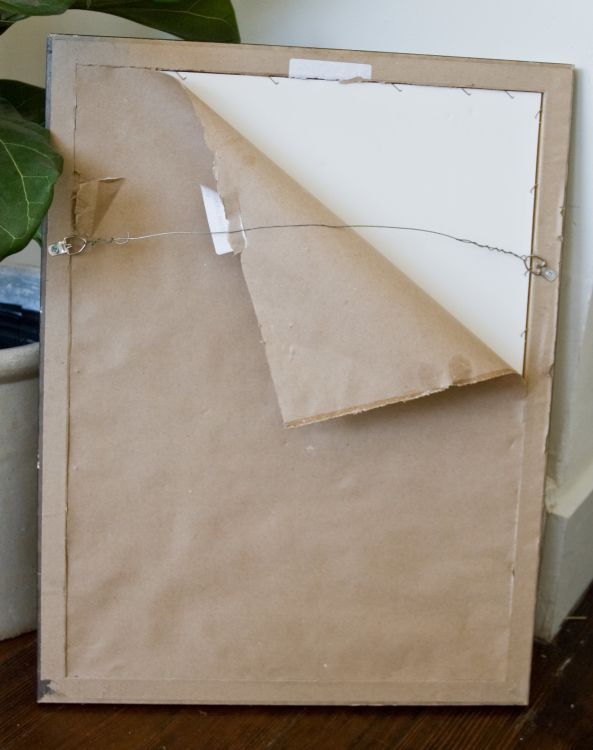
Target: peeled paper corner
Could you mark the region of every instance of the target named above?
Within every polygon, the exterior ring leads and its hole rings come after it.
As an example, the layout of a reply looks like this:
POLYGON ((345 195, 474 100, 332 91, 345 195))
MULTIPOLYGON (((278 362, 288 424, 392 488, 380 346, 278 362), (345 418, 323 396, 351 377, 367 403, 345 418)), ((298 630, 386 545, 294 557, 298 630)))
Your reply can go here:
POLYGON ((516 373, 509 365, 352 229, 301 225, 345 224, 211 109, 189 89, 184 80, 179 80, 190 98, 213 158, 213 173, 222 202, 233 209, 250 241, 242 243, 240 255, 243 272, 257 318, 283 421, 286 427, 296 427, 423 397, 457 386, 463 386, 516 373))
POLYGON ((104 178, 79 182, 74 197, 74 225, 78 233, 86 238, 91 237, 104 217, 116 196, 123 182, 124 177, 106 177, 104 178))

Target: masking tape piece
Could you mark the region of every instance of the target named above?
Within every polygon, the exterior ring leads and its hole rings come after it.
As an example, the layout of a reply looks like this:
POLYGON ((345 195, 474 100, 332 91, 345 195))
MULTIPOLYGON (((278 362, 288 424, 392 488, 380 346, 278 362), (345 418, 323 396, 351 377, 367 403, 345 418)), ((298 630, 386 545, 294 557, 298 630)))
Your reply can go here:
POLYGON ((212 232, 212 239, 215 251, 217 255, 221 255, 233 252, 228 233, 229 229, 229 223, 222 200, 218 192, 207 186, 201 185, 201 189, 203 201, 210 232, 212 232))

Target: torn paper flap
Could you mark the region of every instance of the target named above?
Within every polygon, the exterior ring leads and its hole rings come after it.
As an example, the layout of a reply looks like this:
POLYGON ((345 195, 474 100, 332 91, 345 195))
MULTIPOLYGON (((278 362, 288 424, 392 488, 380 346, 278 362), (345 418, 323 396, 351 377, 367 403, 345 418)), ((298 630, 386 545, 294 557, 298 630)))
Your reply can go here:
POLYGON ((74 221, 76 232, 85 237, 91 237, 108 211, 122 184, 124 177, 106 177, 104 178, 80 182, 77 188, 74 201, 74 221))
POLYGON ((344 223, 201 101, 189 93, 214 158, 218 190, 224 203, 228 195, 237 198, 245 228, 256 228, 241 255, 242 268, 258 320, 284 425, 297 426, 363 411, 432 394, 455 385, 465 385, 512 373, 513 369, 353 230, 326 228, 344 223))

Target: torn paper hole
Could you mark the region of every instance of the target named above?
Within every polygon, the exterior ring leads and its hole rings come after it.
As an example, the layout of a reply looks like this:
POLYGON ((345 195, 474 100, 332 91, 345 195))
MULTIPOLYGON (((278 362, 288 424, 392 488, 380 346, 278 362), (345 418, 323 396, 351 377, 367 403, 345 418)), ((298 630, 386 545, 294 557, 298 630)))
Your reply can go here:
POLYGON ((289 78, 310 79, 337 80, 344 81, 353 79, 364 80, 369 80, 372 76, 372 66, 369 64, 361 64, 337 61, 332 61, 292 58, 289 62, 289 78))
POLYGON ((207 219, 210 232, 212 232, 212 239, 215 251, 217 255, 227 254, 233 252, 233 248, 230 241, 228 233, 230 228, 229 222, 227 218, 223 202, 219 193, 207 186, 200 185, 207 219))

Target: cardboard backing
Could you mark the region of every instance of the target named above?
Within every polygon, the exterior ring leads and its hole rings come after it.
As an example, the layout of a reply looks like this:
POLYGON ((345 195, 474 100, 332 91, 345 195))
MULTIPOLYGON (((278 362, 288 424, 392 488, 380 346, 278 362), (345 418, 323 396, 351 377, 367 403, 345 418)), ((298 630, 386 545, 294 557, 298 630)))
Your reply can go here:
MULTIPOLYGON (((500 372, 497 360, 396 271, 346 233, 315 252, 317 237, 309 236, 307 259, 319 265, 320 295, 305 294, 302 238, 250 239, 241 254, 215 255, 210 236, 156 238, 127 245, 101 245, 79 256, 44 259, 44 289, 41 524, 40 701, 52 702, 241 703, 525 703, 527 699, 559 283, 531 282, 525 376, 500 372), (341 330, 326 274, 348 274, 359 266, 365 294, 381 289, 368 312, 377 323, 378 340, 363 341, 354 315, 345 344, 353 369, 342 383, 332 339, 341 330), (418 356, 406 333, 420 325, 417 309, 428 310, 451 335, 426 367, 395 368, 396 385, 383 375, 403 348, 418 356), (297 336, 315 346, 301 361, 304 376, 286 372, 282 346, 291 346, 289 325, 269 336, 269 323, 298 311, 299 298, 308 307, 297 336), (399 332, 385 318, 395 288, 412 305, 399 332), (338 377, 338 388, 322 388, 323 373, 338 377), (282 261, 271 273, 275 248, 282 261)), ((248 185, 259 186, 269 198, 249 209, 268 222, 273 185, 283 181, 257 152, 250 157, 256 181, 249 180, 249 144, 235 142, 221 154, 212 141, 225 130, 163 70, 184 70, 286 76, 291 57, 372 64, 373 80, 543 92, 533 251, 559 268, 573 70, 569 66, 360 52, 58 36, 50 41, 50 126, 66 165, 47 224, 50 242, 73 233, 81 216, 99 237, 175 229, 208 231, 198 186, 221 188, 212 173, 213 155, 223 163, 241 208, 249 206, 248 185)), ((296 209, 314 217, 324 209, 299 192, 296 209)))

